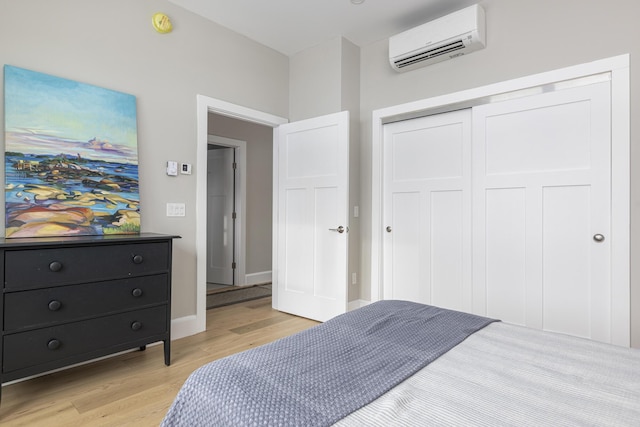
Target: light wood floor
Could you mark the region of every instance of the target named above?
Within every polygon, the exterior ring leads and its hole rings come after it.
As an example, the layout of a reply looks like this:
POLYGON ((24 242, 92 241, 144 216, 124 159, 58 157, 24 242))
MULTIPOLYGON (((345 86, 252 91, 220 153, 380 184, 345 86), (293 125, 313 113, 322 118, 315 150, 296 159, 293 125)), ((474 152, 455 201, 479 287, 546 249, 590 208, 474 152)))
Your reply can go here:
POLYGON ((163 362, 162 345, 149 346, 144 352, 136 351, 3 387, 0 409, 0 426, 158 426, 183 383, 191 372, 207 362, 241 351, 267 343, 313 326, 316 322, 272 310, 270 297, 229 306, 209 310, 207 314, 207 331, 203 333, 172 342, 171 366, 166 367, 163 362))

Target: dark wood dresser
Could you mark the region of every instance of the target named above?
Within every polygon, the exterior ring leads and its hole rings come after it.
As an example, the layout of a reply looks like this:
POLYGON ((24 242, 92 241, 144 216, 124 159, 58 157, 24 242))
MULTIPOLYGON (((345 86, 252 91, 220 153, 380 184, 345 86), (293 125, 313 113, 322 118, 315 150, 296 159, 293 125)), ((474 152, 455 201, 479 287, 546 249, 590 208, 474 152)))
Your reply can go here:
POLYGON ((0 297, 0 317, 2 324, 0 346, 0 382, 7 382, 111 354, 135 348, 145 349, 146 345, 160 341, 164 341, 164 363, 170 365, 170 350, 172 239, 179 237, 150 233, 135 235, 91 236, 55 238, 0 239, 0 273, 3 278, 3 288, 0 297))

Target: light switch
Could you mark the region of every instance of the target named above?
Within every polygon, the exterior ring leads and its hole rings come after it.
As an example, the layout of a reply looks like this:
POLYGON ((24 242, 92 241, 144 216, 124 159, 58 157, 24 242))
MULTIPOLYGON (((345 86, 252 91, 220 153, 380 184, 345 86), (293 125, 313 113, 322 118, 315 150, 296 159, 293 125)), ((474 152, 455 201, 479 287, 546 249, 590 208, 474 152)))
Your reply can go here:
POLYGON ((186 213, 186 207, 184 203, 167 203, 166 206, 166 215, 169 217, 184 217, 186 213))

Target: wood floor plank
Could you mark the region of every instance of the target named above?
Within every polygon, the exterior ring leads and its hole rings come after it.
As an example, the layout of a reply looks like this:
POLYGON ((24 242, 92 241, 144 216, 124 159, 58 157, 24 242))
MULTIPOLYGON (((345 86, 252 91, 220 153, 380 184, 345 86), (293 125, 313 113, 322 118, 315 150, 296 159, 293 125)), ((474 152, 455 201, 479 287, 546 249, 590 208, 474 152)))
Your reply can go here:
POLYGON ((314 326, 317 322, 279 312, 271 308, 271 298, 265 298, 207 311, 207 332, 172 341, 172 364, 168 367, 164 366, 162 345, 148 346, 145 351, 134 351, 3 387, 0 408, 0 425, 7 426, 158 426, 186 378, 197 368, 211 361, 276 340, 314 326))

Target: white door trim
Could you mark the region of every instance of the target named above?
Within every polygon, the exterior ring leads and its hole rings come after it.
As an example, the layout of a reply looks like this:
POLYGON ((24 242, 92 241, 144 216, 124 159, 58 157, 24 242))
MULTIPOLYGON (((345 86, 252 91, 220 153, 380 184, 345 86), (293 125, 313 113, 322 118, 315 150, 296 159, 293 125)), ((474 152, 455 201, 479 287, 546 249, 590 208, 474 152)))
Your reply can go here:
POLYGON ((215 145, 234 148, 236 156, 236 162, 238 166, 235 189, 235 198, 236 226, 234 236, 234 258, 236 261, 236 268, 233 273, 234 277, 234 285, 239 286, 246 285, 247 281, 245 273, 246 259, 246 218, 244 211, 246 204, 246 141, 223 137, 211 134, 208 134, 208 143, 215 145))
MULTIPOLYGON (((376 110, 372 114, 372 166, 371 271, 371 302, 382 299, 381 289, 382 277, 382 188, 383 125, 398 117, 421 114, 426 115, 459 104, 503 94, 589 76, 601 73, 611 73, 612 119, 612 299, 612 324, 621 324, 620 319, 630 319, 630 166, 629 162, 630 138, 629 55, 627 54, 592 62, 458 92, 376 110)), ((630 322, 627 320, 627 330, 616 330, 611 342, 630 344, 630 322)))
POLYGON ((207 172, 208 117, 209 112, 245 121, 264 125, 276 128, 281 124, 289 122, 284 118, 202 95, 197 95, 197 127, 196 200, 196 317, 184 331, 182 336, 198 333, 206 330, 206 236, 207 172), (186 329, 190 332, 186 334, 186 329))

